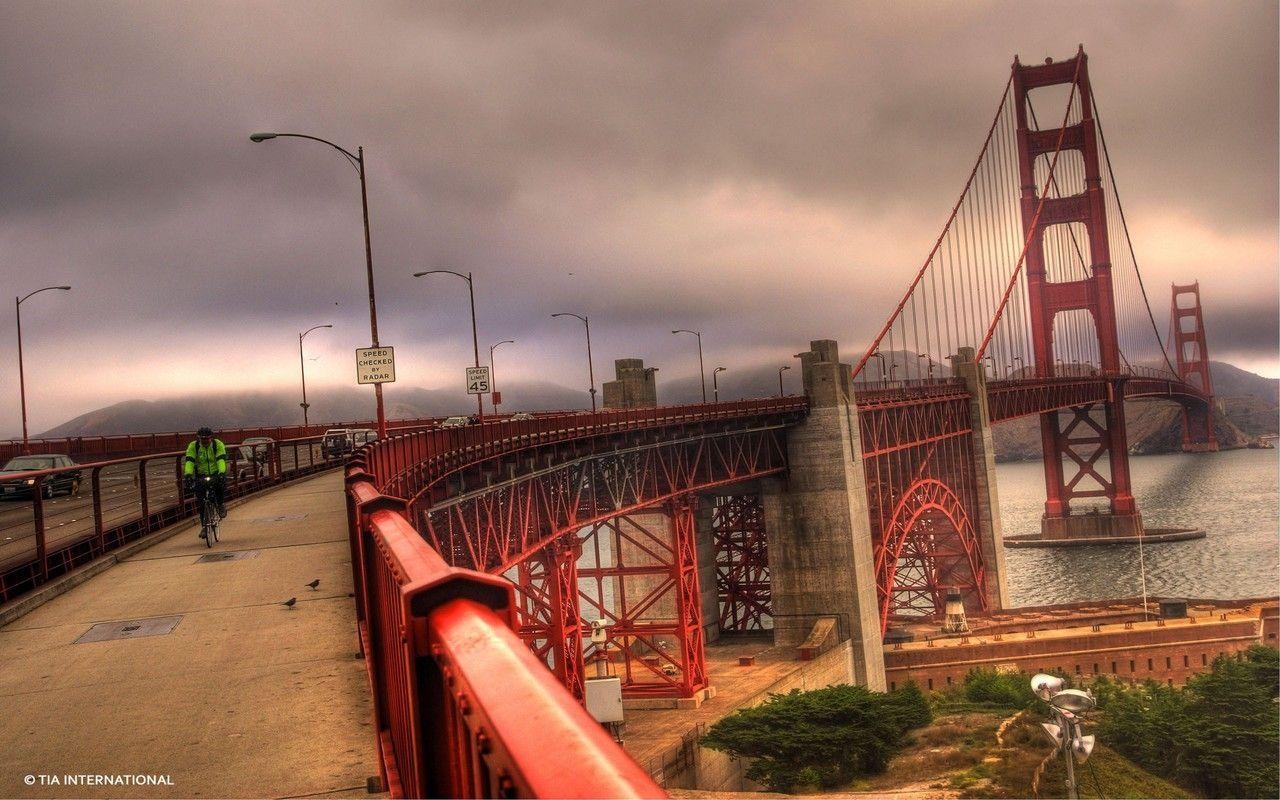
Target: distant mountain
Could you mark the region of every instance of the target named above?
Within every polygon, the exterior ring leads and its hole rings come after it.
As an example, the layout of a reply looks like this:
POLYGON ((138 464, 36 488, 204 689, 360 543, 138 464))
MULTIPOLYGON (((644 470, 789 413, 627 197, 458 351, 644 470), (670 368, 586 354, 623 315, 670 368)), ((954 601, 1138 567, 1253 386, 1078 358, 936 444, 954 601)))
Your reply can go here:
MULTIPOLYGON (((274 393, 230 393, 153 401, 131 400, 89 412, 38 435, 38 438, 50 438, 189 431, 206 424, 216 429, 301 424, 297 393, 283 391, 274 393)), ((391 387, 384 390, 384 403, 388 419, 406 419, 475 413, 475 400, 454 391, 391 387)), ((310 421, 318 424, 370 420, 376 417, 373 388, 342 387, 329 389, 318 387, 308 393, 310 421)), ((590 407, 586 391, 576 391, 548 383, 510 384, 503 388, 503 411, 555 410, 590 407)), ((485 396, 486 412, 490 408, 485 396)))
MULTIPOLYGON (((130 400, 83 414, 37 437, 51 438, 188 431, 205 424, 218 429, 299 424, 301 416, 296 393, 285 391, 273 393, 238 393, 154 401, 130 400)), ((1276 434, 1280 417, 1280 380, 1265 378, 1222 362, 1211 362, 1212 375, 1221 413, 1217 430, 1222 447, 1241 447, 1260 436, 1276 434)), ((1180 449, 1182 418, 1175 404, 1137 400, 1125 406, 1131 448, 1136 452, 1168 452, 1180 449)), ((389 386, 384 395, 388 419, 406 419, 474 413, 474 400, 455 391, 389 386)), ((721 401, 777 396, 780 366, 792 367, 782 373, 786 395, 801 393, 799 362, 726 371, 717 375, 721 401)), ((374 416, 373 389, 352 387, 330 388, 318 387, 309 393, 311 421, 321 424, 372 420, 374 416)), ((502 411, 538 411, 589 408, 588 393, 549 383, 515 383, 504 385, 502 411)), ((995 429, 996 450, 1001 461, 1040 458, 1039 426, 1035 417, 999 424, 995 429)), ((698 377, 666 382, 658 375, 658 397, 661 404, 700 403, 702 394, 698 377)), ((928 375, 928 361, 910 352, 886 353, 886 375, 928 375)), ((875 383, 880 380, 880 359, 871 360, 859 378, 875 383)), ((934 363, 934 377, 949 376, 948 367, 934 363)), ((713 400, 713 382, 708 374, 706 399, 713 400)))

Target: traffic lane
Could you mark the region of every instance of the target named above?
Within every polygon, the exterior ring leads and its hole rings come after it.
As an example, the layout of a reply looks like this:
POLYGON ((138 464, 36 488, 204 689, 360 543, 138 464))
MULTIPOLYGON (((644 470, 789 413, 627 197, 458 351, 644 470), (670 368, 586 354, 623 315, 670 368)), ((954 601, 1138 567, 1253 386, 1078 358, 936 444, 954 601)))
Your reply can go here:
MULTIPOLYGON (((94 535, 95 529, 92 496, 83 491, 80 496, 58 497, 44 501, 46 551, 51 552, 94 535)), ((0 570, 8 569, 35 558, 35 528, 31 501, 13 502, 0 502, 0 570)), ((137 486, 127 479, 103 482, 101 510, 104 530, 119 526, 141 518, 141 494, 137 486)), ((178 483, 170 477, 166 484, 148 482, 148 510, 153 513, 177 505, 179 498, 178 483)))

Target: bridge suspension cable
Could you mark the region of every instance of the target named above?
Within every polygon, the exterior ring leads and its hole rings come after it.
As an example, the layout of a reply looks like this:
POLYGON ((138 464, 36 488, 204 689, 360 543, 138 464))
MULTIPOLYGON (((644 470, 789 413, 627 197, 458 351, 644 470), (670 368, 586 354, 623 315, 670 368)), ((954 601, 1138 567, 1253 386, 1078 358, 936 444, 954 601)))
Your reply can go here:
POLYGON ((1084 223, 1069 221, 1039 226, 1048 201, 1063 201, 1089 192, 1079 130, 1090 119, 1096 124, 1108 167, 1099 180, 1106 217, 1120 219, 1122 225, 1106 227, 1115 304, 1120 370, 1131 373, 1175 375, 1147 296, 1115 182, 1114 170, 1094 107, 1085 118, 1094 92, 1082 96, 1078 66, 1059 128, 1042 128, 1027 94, 1027 112, 1042 145, 1033 168, 1034 186, 1021 187, 1015 105, 1010 99, 1011 79, 1006 87, 975 164, 935 243, 897 306, 853 370, 855 381, 875 386, 947 377, 947 358, 964 346, 978 346, 977 356, 992 378, 1095 374, 1104 367, 1095 320, 1088 309, 1065 310, 1052 316, 1053 364, 1035 365, 1026 269, 1029 248, 1039 246, 1047 283, 1085 283, 1091 276, 1089 233, 1084 223), (1021 202, 1027 205, 1029 224, 1024 227, 1021 202), (879 372, 866 368, 873 357, 879 361, 879 372))
MULTIPOLYGON (((1012 79, 1007 83, 979 155, 942 230, 903 297, 853 370, 854 379, 870 383, 946 376, 946 358, 960 346, 975 344, 994 301, 995 264, 1011 261, 1019 238, 1016 219, 1017 205, 1016 130, 1010 97, 1012 79), (880 359, 880 375, 863 375, 868 363, 874 356, 880 359)), ((1025 335, 1022 342, 1007 341, 1003 354, 1023 360, 1030 349, 1025 335)))

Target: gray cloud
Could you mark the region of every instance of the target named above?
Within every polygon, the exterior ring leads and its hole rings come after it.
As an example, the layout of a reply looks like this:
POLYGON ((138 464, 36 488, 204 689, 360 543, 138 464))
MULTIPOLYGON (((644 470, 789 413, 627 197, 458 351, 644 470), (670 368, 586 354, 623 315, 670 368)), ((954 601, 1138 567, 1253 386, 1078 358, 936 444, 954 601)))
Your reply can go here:
MULTIPOLYGON (((634 354, 688 373, 687 345, 667 330, 699 326, 726 360, 785 357, 818 335, 841 338, 848 353, 878 327, 928 250, 976 155, 1016 52, 1027 62, 1070 56, 1083 41, 1126 209, 1136 228, 1160 232, 1156 253, 1207 252, 1220 261, 1193 265, 1172 255, 1140 260, 1162 310, 1166 283, 1199 277, 1213 299, 1210 349, 1276 365, 1276 295, 1278 13, 1274 3, 1077 3, 1066 13, 1055 3, 385 3, 12 3, 0 5, 0 230, 4 284, 16 296, 49 282, 70 282, 71 296, 24 307, 24 333, 47 362, 33 416, 49 427, 90 404, 159 393, 200 379, 202 359, 280 385, 292 380, 297 331, 324 321, 336 327, 317 347, 316 381, 348 382, 350 349, 368 341, 357 175, 334 151, 305 140, 248 143, 252 130, 295 130, 366 148, 381 338, 406 359, 406 379, 436 386, 469 356, 464 285, 447 279, 414 280, 409 273, 439 265, 475 273, 481 339, 518 338, 520 357, 506 372, 544 378, 578 367, 575 332, 552 311, 591 313, 599 363, 634 354), (87 390, 85 374, 119 377, 87 390)), ((0 429, 17 429, 17 398, 0 409, 0 429)), ((16 396, 16 378, 5 373, 0 392, 16 396)))

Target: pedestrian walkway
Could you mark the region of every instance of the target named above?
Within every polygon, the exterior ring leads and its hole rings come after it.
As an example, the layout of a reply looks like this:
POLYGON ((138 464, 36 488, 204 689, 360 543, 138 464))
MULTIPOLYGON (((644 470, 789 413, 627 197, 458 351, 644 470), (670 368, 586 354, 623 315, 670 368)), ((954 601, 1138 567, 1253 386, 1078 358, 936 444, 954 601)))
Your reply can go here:
POLYGON ((172 534, 0 629, 0 797, 363 797, 368 777, 378 774, 367 677, 358 654, 342 478, 337 470, 232 505, 217 546, 206 550, 191 522, 176 525, 172 534), (122 639, 94 640, 107 634, 99 623, 114 623, 122 639))

